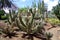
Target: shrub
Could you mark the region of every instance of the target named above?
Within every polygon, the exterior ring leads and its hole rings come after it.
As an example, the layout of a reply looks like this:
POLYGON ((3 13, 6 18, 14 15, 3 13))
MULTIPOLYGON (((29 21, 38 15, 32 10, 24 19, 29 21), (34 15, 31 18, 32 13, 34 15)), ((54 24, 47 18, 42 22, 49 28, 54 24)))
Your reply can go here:
POLYGON ((7 16, 1 16, 2 21, 3 20, 7 19, 7 16))
POLYGON ((60 20, 56 18, 49 18, 44 21, 46 21, 52 24, 53 25, 59 25, 60 24, 60 20))

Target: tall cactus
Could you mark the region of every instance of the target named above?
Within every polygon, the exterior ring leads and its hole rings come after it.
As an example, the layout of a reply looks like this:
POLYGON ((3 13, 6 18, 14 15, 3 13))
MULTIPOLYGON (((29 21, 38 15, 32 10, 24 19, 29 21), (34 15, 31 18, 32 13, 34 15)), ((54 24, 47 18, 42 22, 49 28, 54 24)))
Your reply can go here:
MULTIPOLYGON (((16 18, 16 24, 17 26, 20 30, 26 32, 26 34, 30 35, 30 34, 34 34, 37 33, 37 34, 39 33, 44 36, 45 31, 44 30, 42 22, 39 23, 39 25, 35 25, 34 21, 35 22, 34 16, 35 17, 35 14, 36 14, 36 8, 33 11, 32 9, 29 9, 29 13, 31 13, 30 17, 28 14, 25 16, 24 17, 21 14, 18 14, 18 18, 16 18)), ((43 14, 44 12, 43 11, 44 11, 44 7, 43 6, 44 6, 44 3, 42 4, 42 6, 40 10, 41 12, 40 13, 43 14), (41 9, 42 9, 42 10, 41 9)), ((27 13, 28 13, 28 12, 27 13)))
POLYGON ((39 1, 41 0, 39 0, 38 5, 38 10, 41 15, 41 19, 42 17, 44 21, 45 18, 44 15, 46 8, 45 7, 44 0, 42 0, 42 2, 39 1))
POLYGON ((23 21, 23 18, 20 14, 19 16, 19 20, 16 19, 17 26, 21 29, 19 30, 22 30, 26 32, 28 33, 26 34, 31 34, 32 32, 32 35, 35 31, 33 33, 33 30, 37 29, 37 25, 35 28, 34 25, 34 17, 35 15, 32 11, 32 9, 30 9, 30 13, 32 13, 32 15, 30 16, 27 15, 25 19, 23 21), (20 23, 19 24, 19 22, 20 22, 20 23))
POLYGON ((14 28, 15 24, 14 26, 15 20, 15 18, 18 16, 14 14, 16 13, 14 11, 12 14, 10 10, 10 14, 7 14, 8 18, 7 20, 8 20, 6 29, 4 29, 1 31, 5 34, 7 35, 5 36, 9 36, 10 39, 12 36, 15 36, 14 30, 15 32, 14 28))
MULTIPOLYGON (((30 36, 30 35, 34 35, 35 33, 39 35, 43 38, 47 36, 44 36, 45 35, 45 30, 42 23, 41 22, 38 25, 35 25, 34 21, 35 22, 34 17, 35 17, 35 13, 32 11, 32 9, 30 9, 30 11, 28 11, 32 14, 31 16, 27 15, 25 18, 20 15, 18 16, 18 19, 16 18, 16 24, 18 28, 20 29, 21 31, 26 32, 26 34, 28 34, 30 36), (41 35, 42 35, 42 36, 41 35)), ((48 38, 48 37, 47 38, 48 38)), ((46 39, 46 38, 45 39, 46 39)))

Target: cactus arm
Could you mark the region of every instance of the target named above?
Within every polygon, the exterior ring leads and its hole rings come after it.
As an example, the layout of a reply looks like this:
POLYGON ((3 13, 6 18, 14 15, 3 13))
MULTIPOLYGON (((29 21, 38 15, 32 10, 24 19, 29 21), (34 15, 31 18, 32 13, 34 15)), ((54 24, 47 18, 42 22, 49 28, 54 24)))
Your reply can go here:
POLYGON ((10 15, 9 13, 11 21, 13 21, 12 18, 13 20, 12 15, 10 11, 10 15))
POLYGON ((32 19, 29 25, 32 26, 34 17, 35 15, 36 14, 32 12, 32 9, 30 9, 30 11, 32 15, 32 19))
POLYGON ((22 20, 22 18, 23 17, 19 16, 19 19, 21 23, 25 28, 26 26, 22 20))
POLYGON ((37 31, 38 25, 36 25, 36 26, 32 28, 32 33, 35 33, 39 31, 37 31))
POLYGON ((8 18, 7 20, 11 26, 11 24, 9 17, 9 14, 7 14, 7 18, 8 18))
POLYGON ((33 33, 31 34, 37 33, 37 28, 35 29, 33 29, 31 33, 33 33))
POLYGON ((16 23, 17 27, 21 30, 26 31, 26 28, 24 26, 20 25, 19 21, 16 19, 16 23))
POLYGON ((8 21, 11 26, 11 23, 8 17, 8 21))

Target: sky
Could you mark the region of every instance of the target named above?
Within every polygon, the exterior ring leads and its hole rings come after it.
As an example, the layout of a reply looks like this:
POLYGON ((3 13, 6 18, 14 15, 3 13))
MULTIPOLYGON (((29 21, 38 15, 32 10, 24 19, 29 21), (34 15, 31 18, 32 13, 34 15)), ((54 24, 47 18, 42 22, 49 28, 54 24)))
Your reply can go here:
MULTIPOLYGON (((16 6, 20 8, 29 6, 30 7, 31 7, 33 0, 13 0, 13 2, 16 6)), ((44 3, 47 4, 48 8, 48 11, 52 11, 50 10, 54 7, 52 6, 56 6, 58 4, 58 0, 44 0, 44 3)), ((35 1, 38 2, 38 0, 35 1)))

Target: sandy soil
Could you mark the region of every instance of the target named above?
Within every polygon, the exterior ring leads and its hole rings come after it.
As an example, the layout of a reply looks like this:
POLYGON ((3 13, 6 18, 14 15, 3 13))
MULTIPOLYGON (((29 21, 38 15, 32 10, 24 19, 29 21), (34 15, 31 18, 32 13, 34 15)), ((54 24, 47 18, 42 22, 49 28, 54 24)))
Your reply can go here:
POLYGON ((57 28, 53 28, 49 30, 47 31, 50 32, 53 34, 52 40, 60 40, 60 27, 55 27, 57 28))
MULTIPOLYGON (((44 26, 46 31, 49 32, 51 32, 53 35, 54 36, 50 39, 55 40, 60 40, 60 27, 58 27, 52 28, 50 27, 52 27, 51 24, 47 23, 47 24, 48 25, 44 26), (49 27, 50 28, 51 28, 50 30, 49 27), (47 30, 48 28, 49 30, 47 30)), ((11 38, 5 37, 7 38, 2 37, 2 35, 0 35, 0 40, 29 40, 25 38, 22 38, 23 33, 22 35, 23 32, 16 32, 18 33, 17 37, 13 37, 11 38)), ((34 37, 34 40, 41 40, 41 39, 34 37)), ((1 23, 1 22, 0 21, 0 23, 1 23)), ((0 26, 1 26, 1 25, 0 24, 0 26)))

